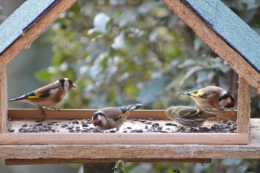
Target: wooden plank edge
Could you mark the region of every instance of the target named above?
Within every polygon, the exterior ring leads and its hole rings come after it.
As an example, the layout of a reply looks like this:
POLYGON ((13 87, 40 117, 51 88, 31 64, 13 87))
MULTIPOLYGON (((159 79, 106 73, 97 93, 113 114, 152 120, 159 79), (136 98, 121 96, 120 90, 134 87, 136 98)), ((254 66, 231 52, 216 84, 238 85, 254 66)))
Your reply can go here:
MULTIPOLYGON (((50 110, 46 110, 46 118, 41 115, 40 116, 40 111, 35 109, 34 110, 30 109, 8 109, 8 116, 13 118, 26 119, 40 119, 44 118, 49 119, 72 119, 70 118, 79 119, 89 119, 92 117, 93 113, 97 111, 97 109, 62 109, 59 111, 50 110)), ((165 120, 167 119, 165 115, 165 110, 135 110, 130 113, 128 117, 129 119, 138 118, 142 119, 146 119, 149 117, 156 120, 165 120)), ((231 111, 223 111, 216 110, 212 111, 209 112, 212 112, 217 113, 221 115, 230 119, 236 119, 237 117, 237 111, 234 111, 234 114, 231 113, 231 111)))
POLYGON ((193 144, 216 145, 241 145, 249 143, 249 135, 240 133, 241 134, 233 133, 234 134, 228 133, 175 133, 171 134, 153 133, 146 134, 132 133, 129 134, 119 133, 112 134, 108 133, 73 134, 64 134, 66 133, 58 134, 23 134, 17 133, 13 134, 9 133, 0 134, 0 145, 55 145, 79 145, 83 144, 94 145, 108 145, 121 144, 125 145, 156 144, 193 144))
MULTIPOLYGON (((117 159, 112 158, 110 159, 87 159, 84 158, 80 159, 6 159, 5 161, 5 165, 11 166, 9 165, 25 165, 52 164, 63 164, 82 163, 103 163, 116 162, 119 160, 117 159)), ((180 163, 184 162, 193 163, 211 163, 211 159, 209 158, 201 158, 173 159, 172 158, 166 159, 165 158, 159 159, 154 159, 138 158, 133 162, 169 162, 180 163)), ((132 162, 133 160, 134 159, 126 158, 119 159, 125 162, 132 162)))
POLYGON ((238 96, 238 101, 237 106, 239 111, 237 121, 237 133, 249 133, 250 111, 251 107, 250 108, 251 94, 250 89, 251 89, 250 85, 248 83, 243 77, 239 76, 238 96))
POLYGON ((224 40, 212 29, 189 7, 181 0, 163 0, 174 13, 181 19, 191 27, 196 34, 207 44, 211 47, 213 51, 217 53, 220 57, 226 60, 229 64, 237 73, 245 78, 250 85, 257 89, 260 94, 260 73, 249 64, 245 59, 224 40))

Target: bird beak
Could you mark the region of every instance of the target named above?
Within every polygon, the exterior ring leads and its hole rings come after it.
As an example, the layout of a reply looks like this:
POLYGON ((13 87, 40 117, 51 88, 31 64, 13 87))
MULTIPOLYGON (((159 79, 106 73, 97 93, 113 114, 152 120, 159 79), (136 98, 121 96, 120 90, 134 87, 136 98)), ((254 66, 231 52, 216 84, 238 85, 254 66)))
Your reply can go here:
POLYGON ((73 86, 72 84, 71 88, 75 88, 76 90, 77 86, 73 83, 73 86))

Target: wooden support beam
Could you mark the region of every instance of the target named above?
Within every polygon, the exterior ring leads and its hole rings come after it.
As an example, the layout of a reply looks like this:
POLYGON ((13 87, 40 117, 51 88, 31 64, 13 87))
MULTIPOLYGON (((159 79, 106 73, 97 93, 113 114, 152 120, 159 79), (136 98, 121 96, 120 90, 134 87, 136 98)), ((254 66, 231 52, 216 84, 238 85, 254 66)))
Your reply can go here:
POLYGON ((81 134, 77 133, 71 134, 64 133, 60 134, 42 134, 32 133, 28 134, 12 133, 5 133, 0 135, 0 145, 49 145, 53 144, 62 145, 85 144, 104 145, 122 144, 126 145, 151 144, 196 144, 219 145, 246 144, 248 144, 248 134, 216 133, 174 133, 170 134, 162 133, 148 133, 144 134, 134 133, 97 133, 81 134))
POLYGON ((250 100, 251 96, 250 89, 251 88, 247 81, 243 78, 244 77, 239 76, 239 80, 238 95, 238 101, 237 105, 238 109, 237 126, 237 133, 249 133, 250 114, 250 100))
POLYGON ((4 133, 6 131, 7 117, 7 84, 6 71, 6 67, 1 67, 0 70, 0 87, 1 85, 0 90, 0 133, 4 133))
MULTIPOLYGON (((34 110, 30 109, 8 109, 8 116, 10 117, 24 119, 34 119, 38 118, 55 119, 72 119, 70 118, 79 119, 90 119, 95 111, 97 111, 97 109, 62 109, 59 111, 50 110, 46 110, 46 118, 41 115, 39 110, 35 109, 34 110)), ((162 120, 167 119, 165 115, 165 110, 135 110, 130 113, 128 117, 130 119, 136 118, 141 119, 146 119, 149 117, 155 120, 162 120)), ((210 111, 216 113, 217 113, 221 115, 230 119, 236 119, 237 115, 237 111, 234 111, 234 114, 231 113, 231 111, 210 111)))
POLYGON ((61 0, 51 9, 36 23, 21 37, 10 46, 0 57, 0 66, 1 68, 5 66, 16 56, 23 50, 29 47, 32 42, 50 26, 56 19, 60 17, 60 15, 73 5, 76 1, 77 0, 61 0))
POLYGON ((229 63, 229 64, 236 72, 247 80, 249 84, 255 88, 260 92, 260 73, 253 68, 252 67, 244 58, 220 37, 209 27, 207 25, 200 17, 181 0, 163 0, 169 7, 174 12, 178 15, 178 17, 187 23, 202 40, 212 48, 214 52, 215 52, 229 63))
MULTIPOLYGON (((119 160, 117 159, 112 158, 110 159, 101 159, 97 160, 88 158, 79 159, 75 158, 77 159, 6 159, 5 161, 5 165, 25 165, 52 164, 62 164, 81 163, 103 163, 116 162, 119 160)), ((190 158, 184 159, 163 158, 161 160, 145 159, 140 158, 139 160, 138 158, 138 162, 159 162, 157 161, 164 162, 179 162, 198 163, 211 163, 211 159, 207 158, 195 159, 190 158)), ((132 162, 132 160, 128 158, 127 158, 122 161, 126 162, 132 162)))

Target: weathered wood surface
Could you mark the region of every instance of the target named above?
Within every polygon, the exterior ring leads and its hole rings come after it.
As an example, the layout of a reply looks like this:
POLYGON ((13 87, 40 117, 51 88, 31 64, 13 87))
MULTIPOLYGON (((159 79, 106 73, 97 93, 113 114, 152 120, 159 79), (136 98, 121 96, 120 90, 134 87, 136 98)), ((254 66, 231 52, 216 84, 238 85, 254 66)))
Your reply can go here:
MULTIPOLYGON (((119 160, 117 159, 101 159, 99 160, 84 158, 82 159, 6 159, 5 162, 6 165, 25 165, 44 164, 61 164, 80 163, 103 163, 116 162, 119 160)), ((206 158, 198 159, 193 159, 189 158, 185 159, 176 159, 169 158, 165 159, 162 159, 158 161, 163 162, 180 162, 199 163, 211 163, 211 159, 206 158)), ((158 160, 151 159, 145 159, 139 158, 139 162, 155 162, 158 160)), ((132 162, 132 160, 130 159, 125 159, 124 162, 132 162)))
MULTIPOLYGON (((115 140, 114 144, 106 144, 102 145, 92 144, 82 144, 70 145, 69 143, 62 145, 56 145, 52 144, 44 145, 0 145, 0 158, 11 159, 65 159, 65 164, 67 159, 85 159, 94 161, 95 160, 102 162, 107 162, 107 160, 115 160, 119 159, 131 162, 161 161, 169 159, 197 159, 210 158, 219 159, 232 158, 255 159, 260 159, 260 119, 251 119, 250 124, 250 139, 248 145, 207 145, 169 144, 142 144, 138 145, 124 144, 118 144, 115 140)), ((204 140, 210 140, 206 136, 204 140)), ((160 136, 157 140, 161 140, 160 136)))
MULTIPOLYGON (((91 118, 94 112, 98 110, 94 109, 61 109, 60 111, 50 110, 46 110, 46 119, 68 119, 72 118, 83 119, 91 118)), ((165 110, 134 110, 136 111, 132 111, 129 115, 128 118, 135 118, 146 119, 149 117, 153 119, 167 119, 165 115, 165 110)), ((36 109, 32 110, 28 109, 8 109, 8 116, 15 118, 27 119, 44 118, 41 114, 40 116, 40 111, 36 109)), ((231 119, 236 119, 237 113, 235 110, 233 115, 230 111, 210 111, 216 113, 221 114, 221 115, 231 119)))
POLYGON ((24 134, 20 133, 4 133, 0 135, 0 145, 65 145, 72 145, 76 144, 79 145, 83 144, 96 145, 106 145, 121 144, 125 145, 152 144, 205 144, 209 145, 238 144, 248 144, 248 134, 226 133, 174 133, 170 134, 162 133, 147 133, 143 134, 139 133, 91 133, 87 134, 71 133, 50 134, 28 133, 24 134))
POLYGON ((0 70, 0 87, 1 85, 0 90, 0 133, 4 133, 6 131, 7 117, 7 84, 6 71, 6 67, 1 67, 0 70))
POLYGON ((220 37, 209 27, 207 25, 196 13, 187 6, 184 4, 182 0, 163 0, 169 7, 172 10, 177 14, 179 18, 186 22, 203 41, 211 47, 214 52, 215 52, 228 62, 231 67, 240 75, 246 79, 249 84, 255 88, 260 92, 260 73, 251 66, 245 59, 220 37))
POLYGON ((250 113, 250 103, 251 97, 250 86, 247 82, 243 77, 239 77, 239 81, 238 96, 238 101, 237 105, 238 109, 237 126, 237 133, 248 133, 249 131, 250 113))
POLYGON ((41 34, 64 12, 73 5, 76 1, 77 0, 61 0, 51 9, 40 19, 21 37, 12 44, 0 57, 0 67, 4 67, 5 66, 16 56, 23 50, 29 47, 32 42, 41 34))

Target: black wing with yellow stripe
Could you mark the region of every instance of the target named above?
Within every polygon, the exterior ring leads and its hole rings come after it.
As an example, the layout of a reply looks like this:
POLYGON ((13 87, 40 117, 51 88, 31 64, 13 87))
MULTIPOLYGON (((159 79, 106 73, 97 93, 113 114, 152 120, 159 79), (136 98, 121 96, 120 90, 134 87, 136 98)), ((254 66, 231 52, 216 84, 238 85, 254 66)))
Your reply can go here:
POLYGON ((12 99, 7 102, 9 102, 22 100, 27 99, 35 99, 49 97, 50 95, 50 93, 42 94, 35 94, 35 92, 33 91, 31 92, 30 92, 19 97, 15 98, 12 99))

